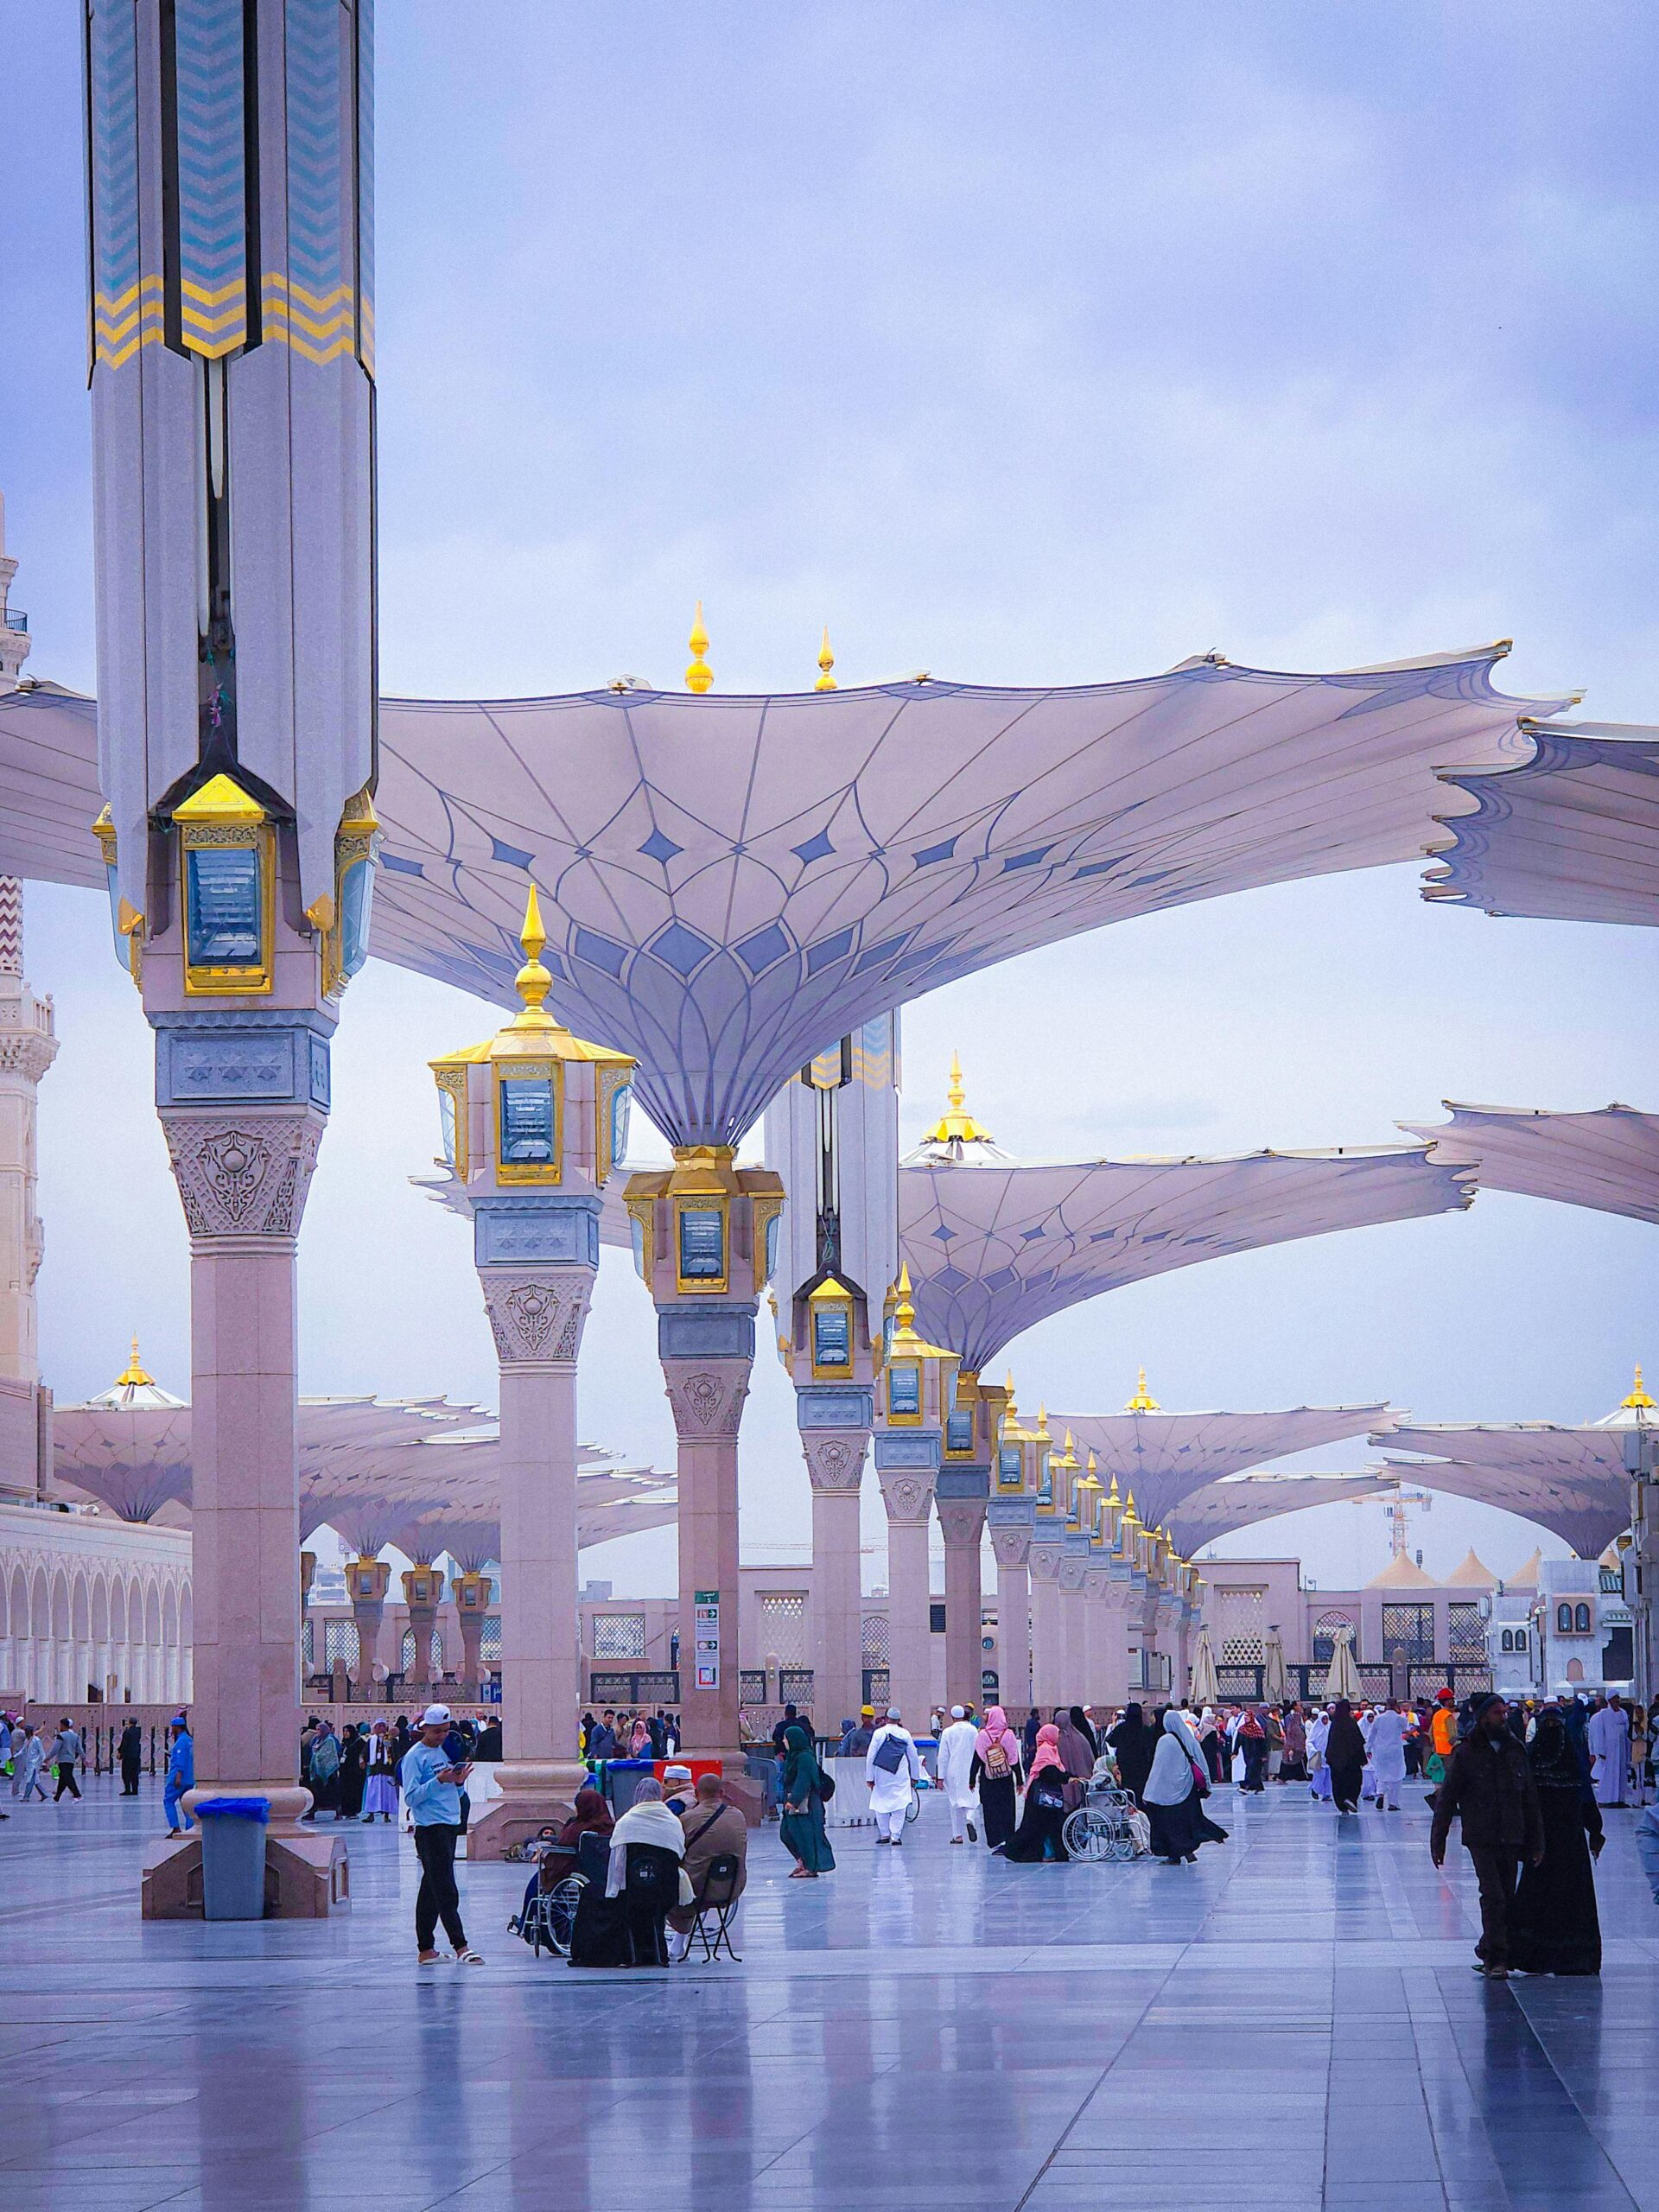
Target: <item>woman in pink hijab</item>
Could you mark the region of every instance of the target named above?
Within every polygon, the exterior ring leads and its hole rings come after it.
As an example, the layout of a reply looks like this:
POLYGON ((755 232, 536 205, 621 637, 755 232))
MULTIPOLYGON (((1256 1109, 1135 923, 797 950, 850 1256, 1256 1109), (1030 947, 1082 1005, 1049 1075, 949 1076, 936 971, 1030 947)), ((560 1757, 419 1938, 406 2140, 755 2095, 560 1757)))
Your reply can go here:
POLYGON ((1003 1851, 1015 1832, 1016 1792, 1020 1778, 1020 1743, 1001 1706, 991 1707, 976 1737, 969 1780, 977 1790, 986 1843, 993 1852, 1003 1851))
POLYGON ((1069 1858, 1061 1833, 1065 1810, 1064 1788, 1067 1777, 1059 1746, 1059 1730, 1052 1723, 1040 1727, 1031 1762, 1020 1824, 1003 1855, 1011 1862, 1039 1863, 1047 1859, 1064 1861, 1069 1858))

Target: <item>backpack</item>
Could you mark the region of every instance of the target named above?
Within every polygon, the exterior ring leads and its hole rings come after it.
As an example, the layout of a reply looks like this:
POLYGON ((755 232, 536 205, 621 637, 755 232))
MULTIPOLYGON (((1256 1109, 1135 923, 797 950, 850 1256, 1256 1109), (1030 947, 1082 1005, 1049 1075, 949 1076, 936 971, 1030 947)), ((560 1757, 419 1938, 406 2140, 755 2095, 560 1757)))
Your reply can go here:
POLYGON ((874 1765, 888 1775, 895 1775, 906 1764, 906 1745, 904 1738, 897 1734, 888 1734, 873 1754, 874 1765))
POLYGON ((1007 1750, 1001 1742, 993 1742, 988 1747, 981 1762, 982 1772, 986 1780, 1001 1781, 1009 1777, 1011 1766, 1007 1750))

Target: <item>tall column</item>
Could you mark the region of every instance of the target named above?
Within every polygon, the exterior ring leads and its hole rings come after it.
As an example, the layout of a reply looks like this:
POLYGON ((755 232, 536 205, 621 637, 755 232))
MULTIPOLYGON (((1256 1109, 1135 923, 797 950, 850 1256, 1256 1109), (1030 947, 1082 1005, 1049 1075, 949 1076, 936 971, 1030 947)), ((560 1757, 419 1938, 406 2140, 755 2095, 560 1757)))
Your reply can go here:
POLYGON ((372 1696, 377 1679, 375 1669, 377 1662, 385 1667, 386 1673, 396 1671, 386 1661, 383 1646, 385 1599, 389 1590, 391 1569, 387 1562, 373 1555, 354 1558, 347 1562, 345 1580, 358 1631, 359 1659, 356 1672, 359 1694, 372 1696))
MULTIPOLYGON (((862 1700, 862 1593, 860 1491, 870 1429, 865 1428, 801 1431, 811 1491, 813 1579, 811 1601, 812 1713, 821 1732, 830 1733, 842 1719, 857 1715, 862 1700)), ((797 1405, 804 1408, 809 1397, 802 1393, 797 1405)))
POLYGON ((1060 1611, 1060 1548, 1058 1542, 1043 1541, 1040 1531, 1033 1535, 1028 1556, 1032 1654, 1033 1701, 1048 1717, 1061 1698, 1065 1669, 1060 1611))
POLYGON ((956 1702, 982 1704, 982 1543, 987 1513, 986 1489, 980 1486, 978 1495, 961 1494, 967 1483, 988 1486, 989 1478, 982 1471, 967 1477, 943 1468, 938 1479, 937 1509, 944 1537, 945 1592, 945 1707, 956 1702))
POLYGON ((997 1627, 999 1685, 996 1700, 1022 1719, 1032 1702, 1031 1581, 1029 1570, 1030 1532, 1028 1524, 1018 1521, 999 1522, 995 1501, 991 1505, 993 1547, 997 1566, 997 1627))
POLYGON ((889 1704, 898 1707, 912 1732, 924 1731, 931 1703, 931 1583, 929 1533, 934 1478, 931 1469, 903 1465, 893 1469, 882 1467, 883 1458, 894 1444, 908 1445, 921 1440, 878 1435, 876 1441, 878 1473, 887 1516, 888 1549, 888 1642, 889 1704))
POLYGON ((432 1640, 435 1631, 438 1609, 443 1595, 443 1578, 432 1562, 419 1560, 402 1575, 408 1630, 413 1635, 415 1648, 413 1665, 404 1684, 405 1697, 430 1695, 435 1686, 435 1673, 431 1658, 432 1640))
MULTIPOLYGON (((305 1635, 309 1593, 315 1580, 317 1560, 315 1553, 305 1548, 300 1555, 298 1641, 302 1680, 308 1670, 304 1656, 305 1635)), ((316 1664, 321 1664, 321 1653, 316 1653, 316 1664)))
POLYGON ((39 1378, 35 1281, 42 1255, 42 1230, 36 1209, 37 1086, 57 1053, 51 1000, 35 995, 23 975, 23 890, 18 880, 0 874, 0 1479, 18 1489, 34 1491, 39 1470, 36 1403, 39 1378))
MULTIPOLYGON (((451 1595, 456 1611, 462 1648, 460 1675, 461 1695, 474 1701, 481 1696, 484 1673, 481 1651, 486 1615, 492 1594, 492 1578, 481 1572, 461 1572, 452 1579, 451 1595)), ((578 1676, 580 1662, 578 1652, 575 1663, 578 1676)))
MULTIPOLYGON (((585 1261, 533 1268, 486 1262, 479 1268, 499 1362, 501 1499, 503 1764, 496 1776, 503 1794, 478 1824, 480 1840, 468 1854, 494 1858, 572 1805, 585 1775, 579 1748, 580 1658, 576 1494, 577 1440, 576 1361, 597 1268, 585 1261)), ((573 1214, 544 1209, 537 1230, 582 1244, 597 1237, 597 1201, 573 1214)), ((480 1238, 499 1222, 494 1201, 480 1200, 474 1211, 480 1238)), ((522 1243, 526 1216, 514 1216, 512 1243, 522 1243)))
POLYGON ((1078 1703, 1084 1700, 1087 1662, 1086 1630, 1087 1599, 1084 1586, 1087 1574, 1086 1538, 1082 1540, 1082 1551, 1072 1549, 1077 1539, 1069 1536, 1062 1554, 1058 1573, 1060 1636, 1063 1677, 1056 1703, 1078 1703))

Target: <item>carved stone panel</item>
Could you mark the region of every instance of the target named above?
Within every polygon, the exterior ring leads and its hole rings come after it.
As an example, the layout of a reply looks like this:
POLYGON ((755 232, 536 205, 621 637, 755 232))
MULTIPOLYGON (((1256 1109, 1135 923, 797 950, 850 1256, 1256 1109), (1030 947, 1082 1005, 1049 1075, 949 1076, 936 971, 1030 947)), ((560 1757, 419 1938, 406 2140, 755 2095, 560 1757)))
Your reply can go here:
POLYGON ((532 1270, 482 1269, 479 1275, 500 1364, 573 1364, 577 1357, 593 1283, 593 1271, 581 1266, 564 1268, 532 1270))
POLYGON ((291 1237, 297 1232, 324 1123, 319 1112, 302 1110, 271 1115, 217 1116, 164 1113, 162 1116, 170 1160, 192 1236, 261 1236, 291 1237))
POLYGON ((888 1520, 903 1523, 926 1521, 932 1503, 933 1488, 931 1473, 903 1470, 879 1470, 879 1479, 888 1520))
POLYGON ((868 1432, 854 1431, 839 1433, 814 1432, 803 1434, 803 1446, 810 1485, 814 1491, 856 1494, 861 1485, 868 1439, 868 1432))
POLYGON ((749 1361, 667 1361, 664 1363, 666 1389, 679 1439, 691 1442, 735 1440, 741 1421, 742 1407, 748 1391, 749 1361))
POLYGON ((993 1525, 991 1535, 994 1554, 999 1567, 1016 1567, 1025 1565, 1030 1554, 1031 1545, 1029 1530, 1024 1528, 993 1525))
POLYGON ((980 1541, 985 1522, 985 1505, 983 1501, 941 1498, 938 1499, 938 1513, 946 1547, 976 1548, 980 1541))

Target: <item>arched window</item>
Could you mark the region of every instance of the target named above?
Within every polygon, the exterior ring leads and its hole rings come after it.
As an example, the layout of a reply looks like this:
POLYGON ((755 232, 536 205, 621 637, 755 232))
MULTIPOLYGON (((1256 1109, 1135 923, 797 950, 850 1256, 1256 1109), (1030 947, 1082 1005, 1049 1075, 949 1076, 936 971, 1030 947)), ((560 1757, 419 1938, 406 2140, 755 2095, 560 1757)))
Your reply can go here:
POLYGON ((1562 1603, 1558 1605, 1556 1621, 1557 1633, 1572 1634, 1573 1625, 1572 1608, 1569 1604, 1562 1603))
POLYGON ((1580 1604, 1575 1608, 1573 1626, 1576 1633, 1589 1633, 1592 1625, 1591 1610, 1587 1604, 1580 1604))
POLYGON ((1514 1649, 1516 1653, 1525 1653, 1529 1648, 1529 1641, 1528 1631, 1524 1629, 1517 1629, 1514 1633, 1514 1649))
POLYGON ((1582 1682, 1584 1679, 1584 1670, 1583 1662, 1576 1658, 1568 1662, 1567 1669, 1567 1678, 1569 1682, 1576 1683, 1582 1682))
POLYGON ((1506 1654, 1514 1652, 1513 1631, 1506 1629, 1501 1632, 1501 1651, 1506 1654))

